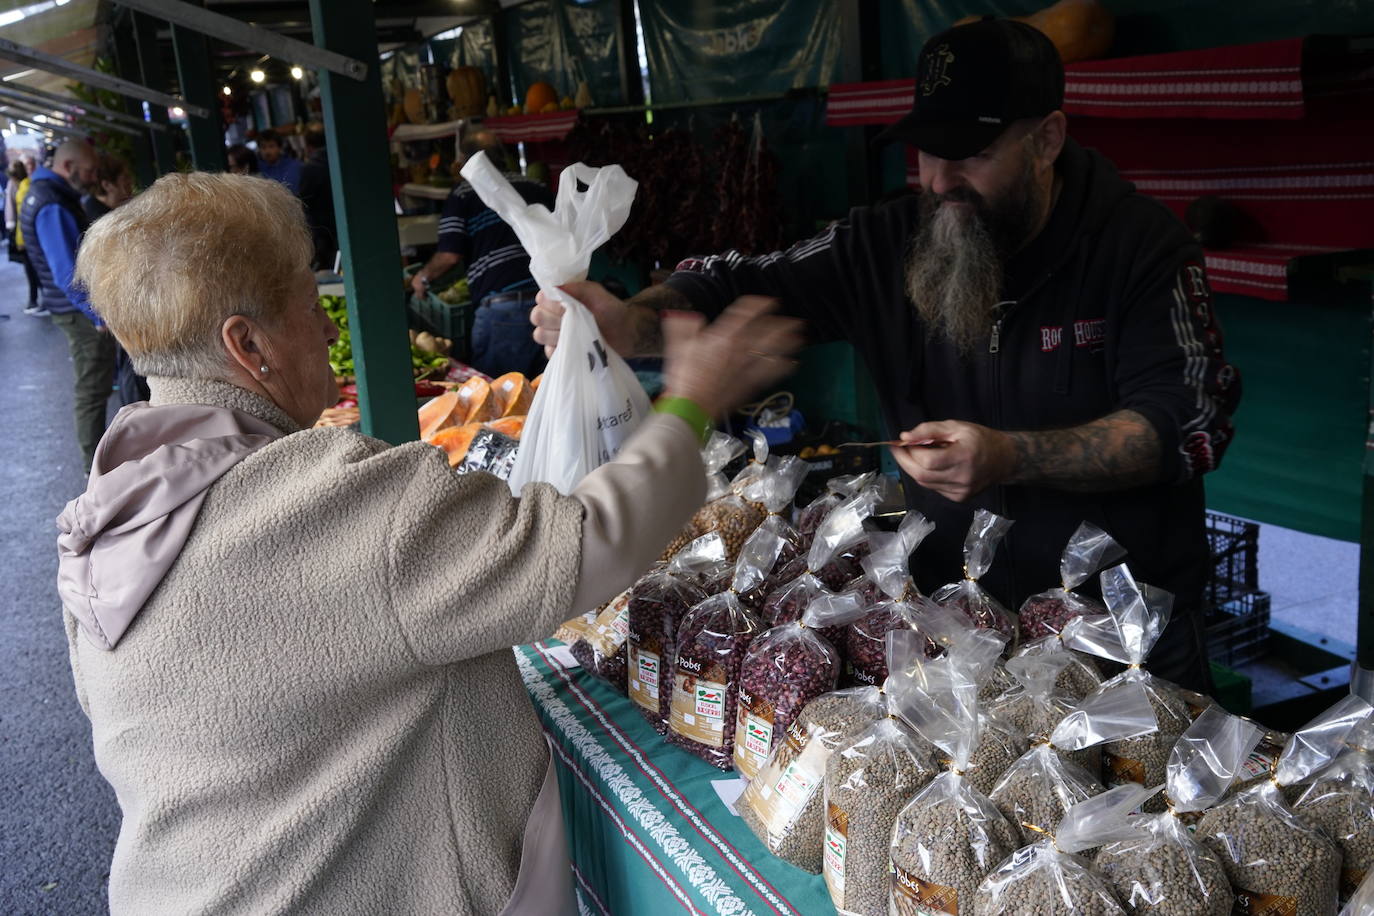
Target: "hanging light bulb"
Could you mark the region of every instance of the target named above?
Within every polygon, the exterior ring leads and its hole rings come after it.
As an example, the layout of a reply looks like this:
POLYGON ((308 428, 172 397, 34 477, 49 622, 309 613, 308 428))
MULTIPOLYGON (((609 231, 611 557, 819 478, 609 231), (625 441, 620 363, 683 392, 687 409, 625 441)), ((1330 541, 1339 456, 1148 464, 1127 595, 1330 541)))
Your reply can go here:
POLYGON ((290 73, 293 79, 300 80, 303 78, 304 72, 300 66, 291 66, 290 73))
POLYGON ((222 93, 226 96, 230 96, 232 93, 231 86, 225 85, 222 89, 222 93))
POLYGON ((255 69, 251 71, 250 76, 251 80, 255 83, 262 84, 265 80, 265 73, 260 69, 255 69))

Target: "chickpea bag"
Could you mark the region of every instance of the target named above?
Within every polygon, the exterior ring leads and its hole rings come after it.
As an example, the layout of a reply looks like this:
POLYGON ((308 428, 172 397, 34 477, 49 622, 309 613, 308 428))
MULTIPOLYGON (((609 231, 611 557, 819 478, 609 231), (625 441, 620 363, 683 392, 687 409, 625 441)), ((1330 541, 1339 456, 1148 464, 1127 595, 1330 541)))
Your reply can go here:
POLYGON ((1018 616, 1021 640, 1032 640, 1059 633, 1068 622, 1077 617, 1103 614, 1106 610, 1099 601, 1073 592, 1104 566, 1116 563, 1125 555, 1125 550, 1103 530, 1085 521, 1077 529, 1065 548, 1060 563, 1061 586, 1030 597, 1021 606, 1018 616))
MULTIPOLYGON (((738 807, 743 820, 773 854, 814 875, 822 872, 826 812, 823 787, 830 755, 888 715, 887 697, 881 685, 833 691, 810 701, 786 731, 785 740, 778 742, 765 765, 746 787, 738 807)), ((912 666, 917 645, 914 641, 889 638, 886 647, 890 666, 899 671, 912 666)))
POLYGON ((1036 739, 1030 749, 1010 767, 989 795, 993 803, 1017 827, 1023 842, 1032 844, 1040 835, 1057 831, 1067 811, 1073 806, 1105 791, 1095 771, 1077 762, 1082 753, 1109 741, 1126 739, 1154 728, 1153 711, 1143 689, 1135 684, 1126 684, 1120 689, 1095 696, 1060 720, 1053 729, 1036 739))
POLYGON ((917 661, 915 675, 898 686, 898 709, 919 733, 947 755, 946 767, 899 812, 892 833, 889 851, 892 874, 888 911, 895 916, 925 916, 932 913, 968 912, 973 895, 983 878, 1020 844, 1015 828, 965 775, 982 735, 977 696, 981 669, 991 665, 1002 650, 1002 638, 990 631, 979 630, 973 638, 956 643, 941 659, 917 661), (987 641, 991 651, 980 652, 977 641, 987 641))
MULTIPOLYGON (((1142 666, 1167 625, 1171 615, 1173 596, 1167 592, 1136 581, 1125 565, 1114 566, 1101 574, 1102 587, 1110 618, 1079 618, 1067 625, 1066 646, 1127 665, 1127 669, 1098 688, 1098 693, 1118 688, 1121 683, 1135 682, 1145 689, 1155 713, 1155 729, 1147 734, 1106 744, 1103 749, 1103 780, 1110 787, 1129 782, 1156 787, 1164 782, 1168 759, 1174 745, 1193 722, 1187 702, 1179 688, 1150 674, 1142 666)), ((1146 802, 1146 813, 1161 813, 1164 809, 1163 799, 1156 795, 1146 802)))
POLYGON ((1196 837, 1220 858, 1233 889, 1257 910, 1269 909, 1299 916, 1317 916, 1334 912, 1337 908, 1342 865, 1340 850, 1324 832, 1296 814, 1281 794, 1281 787, 1301 783, 1331 763, 1345 749, 1347 740, 1374 712, 1370 705, 1359 697, 1347 696, 1295 733, 1285 747, 1272 778, 1250 788, 1209 810, 1197 824, 1196 837))
POLYGON ((1079 853, 1130 835, 1133 829, 1126 821, 1125 814, 1141 805, 1147 797, 1160 791, 1128 783, 1077 803, 1068 810, 1056 832, 1043 834, 1043 839, 1015 851, 984 879, 974 896, 972 911, 980 916, 1025 916, 1029 914, 1060 914, 1064 916, 1117 916, 1126 912, 1110 888, 1079 853))
POLYGON ((1263 734, 1257 725, 1213 707, 1204 711, 1174 747, 1169 761, 1166 788, 1167 812, 1127 819, 1136 835, 1107 844, 1099 851, 1094 865, 1129 912, 1165 916, 1230 916, 1235 899, 1221 860, 1194 838, 1185 821, 1185 814, 1202 811, 1220 801, 1263 734))
POLYGON ((931 597, 937 602, 958 609, 979 627, 996 630, 1004 635, 1014 645, 1016 634, 1015 621, 1007 610, 979 585, 978 581, 991 567, 998 546, 1014 522, 980 508, 975 514, 964 544, 964 579, 939 588, 931 597))

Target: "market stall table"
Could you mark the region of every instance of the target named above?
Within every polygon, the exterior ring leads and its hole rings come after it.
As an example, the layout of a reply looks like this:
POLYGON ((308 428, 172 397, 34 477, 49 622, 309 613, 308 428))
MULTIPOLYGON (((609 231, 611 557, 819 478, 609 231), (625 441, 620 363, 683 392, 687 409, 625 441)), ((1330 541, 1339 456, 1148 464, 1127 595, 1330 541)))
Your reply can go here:
POLYGON ((806 916, 835 912, 821 877, 803 872, 771 855, 721 798, 714 783, 740 784, 733 773, 724 773, 664 741, 637 712, 630 701, 579 668, 556 639, 514 648, 515 659, 552 748, 558 775, 581 913, 622 914, 687 912, 692 914, 806 916))

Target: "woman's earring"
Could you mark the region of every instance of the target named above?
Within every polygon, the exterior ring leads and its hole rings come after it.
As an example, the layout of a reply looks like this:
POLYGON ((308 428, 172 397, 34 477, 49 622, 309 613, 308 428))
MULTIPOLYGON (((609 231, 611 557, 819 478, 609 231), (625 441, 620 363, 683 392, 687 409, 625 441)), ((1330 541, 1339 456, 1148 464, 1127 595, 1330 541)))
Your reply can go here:
POLYGON ((260 367, 260 371, 262 374, 266 374, 268 372, 268 368, 265 364, 260 367))

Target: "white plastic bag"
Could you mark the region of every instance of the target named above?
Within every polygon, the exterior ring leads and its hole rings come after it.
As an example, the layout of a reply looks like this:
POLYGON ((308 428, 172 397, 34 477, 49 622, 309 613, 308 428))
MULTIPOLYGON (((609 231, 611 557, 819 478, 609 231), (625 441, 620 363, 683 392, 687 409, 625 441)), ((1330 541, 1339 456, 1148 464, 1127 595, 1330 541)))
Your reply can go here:
POLYGON ((531 406, 508 484, 516 496, 528 482, 546 481, 566 495, 589 472, 612 458, 650 410, 649 399, 631 369, 602 339, 594 318, 584 306, 558 288, 562 284, 585 279, 592 253, 623 226, 632 206, 637 185, 618 165, 595 169, 576 162, 564 171, 553 212, 540 204, 528 204, 480 151, 467 161, 461 172, 484 203, 508 223, 531 258, 530 272, 546 296, 564 305, 559 345, 544 374, 544 379, 531 406))

